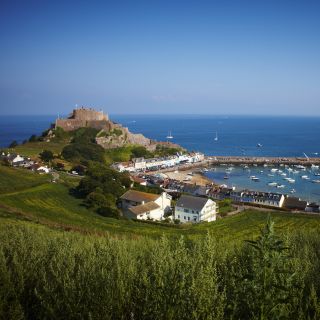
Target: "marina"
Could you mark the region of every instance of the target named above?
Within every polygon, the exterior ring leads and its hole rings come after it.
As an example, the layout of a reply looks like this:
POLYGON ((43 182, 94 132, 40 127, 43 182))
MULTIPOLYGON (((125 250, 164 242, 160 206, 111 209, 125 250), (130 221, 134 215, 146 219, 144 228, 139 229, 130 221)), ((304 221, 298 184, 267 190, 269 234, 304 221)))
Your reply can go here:
POLYGON ((299 170, 294 165, 290 166, 281 163, 267 167, 262 165, 244 164, 233 165, 232 170, 226 174, 226 168, 225 163, 221 164, 215 165, 210 165, 204 175, 213 181, 217 184, 226 184, 236 190, 248 189, 249 190, 257 190, 267 192, 272 192, 281 193, 287 195, 292 195, 311 202, 320 202, 320 179, 317 179, 320 170, 310 165, 300 166, 299 170), (225 179, 227 174, 228 180, 225 179))

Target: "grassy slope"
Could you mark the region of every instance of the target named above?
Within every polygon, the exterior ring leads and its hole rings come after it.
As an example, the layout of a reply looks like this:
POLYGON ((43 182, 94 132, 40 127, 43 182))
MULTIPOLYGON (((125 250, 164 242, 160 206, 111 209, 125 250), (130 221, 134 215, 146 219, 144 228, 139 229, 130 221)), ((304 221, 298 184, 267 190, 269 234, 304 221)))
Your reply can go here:
POLYGON ((69 141, 64 141, 54 142, 53 141, 47 142, 29 142, 25 144, 20 145, 15 148, 14 147, 14 152, 25 156, 36 157, 44 150, 50 150, 56 155, 60 154, 65 145, 67 145, 69 141))
MULTIPOLYGON (((145 236, 158 237, 164 234, 177 236, 184 235, 190 238, 204 236, 208 231, 226 239, 250 239, 258 233, 260 228, 265 224, 267 213, 251 210, 232 217, 225 218, 214 223, 204 223, 196 225, 186 225, 181 228, 154 225, 132 221, 111 219, 102 217, 88 210, 81 205, 81 200, 69 195, 68 187, 60 183, 56 184, 47 182, 48 177, 36 175, 28 172, 10 168, 0 167, 0 218, 2 223, 11 223, 23 220, 27 220, 56 228, 71 229, 85 233, 109 234, 134 237, 139 236, 145 236)), ((284 231, 304 228, 309 229, 320 229, 320 218, 315 216, 283 213, 272 213, 278 229, 284 231)), ((69 177, 68 184, 74 184, 73 178, 69 177)))
POLYGON ((40 185, 50 180, 50 178, 46 175, 40 175, 24 169, 14 169, 10 167, 0 166, 0 194, 5 193, 21 190, 40 185))

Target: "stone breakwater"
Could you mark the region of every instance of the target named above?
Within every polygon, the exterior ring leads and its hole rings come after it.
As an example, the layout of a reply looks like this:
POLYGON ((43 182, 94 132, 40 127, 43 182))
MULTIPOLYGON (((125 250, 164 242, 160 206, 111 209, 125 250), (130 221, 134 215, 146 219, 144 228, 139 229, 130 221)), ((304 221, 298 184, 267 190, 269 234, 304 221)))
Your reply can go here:
POLYGON ((209 164, 248 164, 255 164, 262 165, 266 164, 273 165, 278 165, 282 164, 287 165, 300 165, 307 166, 316 165, 320 165, 320 157, 315 158, 311 158, 307 159, 308 158, 288 157, 249 157, 227 156, 229 157, 223 156, 206 156, 205 161, 209 164))

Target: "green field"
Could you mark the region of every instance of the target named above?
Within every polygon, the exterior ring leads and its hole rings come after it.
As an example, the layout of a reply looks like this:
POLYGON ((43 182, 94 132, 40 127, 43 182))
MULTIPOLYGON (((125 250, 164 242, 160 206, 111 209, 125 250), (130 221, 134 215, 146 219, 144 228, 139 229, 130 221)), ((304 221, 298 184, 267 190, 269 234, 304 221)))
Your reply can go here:
POLYGON ((14 152, 20 154, 24 156, 36 157, 44 150, 49 150, 53 152, 56 155, 60 154, 62 150, 68 143, 68 141, 64 141, 54 142, 53 141, 47 142, 43 141, 40 141, 36 142, 28 142, 24 144, 22 144, 14 148, 14 152))
MULTIPOLYGON (((108 218, 102 217, 82 206, 82 200, 76 198, 69 194, 69 186, 77 183, 78 179, 67 176, 62 176, 63 180, 59 183, 50 183, 50 177, 31 173, 26 170, 0 167, 0 218, 4 224, 14 220, 25 220, 55 228, 102 235, 107 234, 132 237, 143 236, 158 237, 164 234, 172 236, 184 236, 191 239, 205 236, 209 232, 220 238, 229 239, 250 239, 258 234, 259 230, 265 223, 268 213, 255 210, 249 210, 235 216, 225 218, 212 223, 203 223, 195 225, 188 225, 176 226, 160 224, 153 224, 108 218)), ((276 225, 276 229, 285 232, 289 230, 314 229, 320 229, 320 217, 302 214, 294 214, 278 212, 271 213, 276 225)))

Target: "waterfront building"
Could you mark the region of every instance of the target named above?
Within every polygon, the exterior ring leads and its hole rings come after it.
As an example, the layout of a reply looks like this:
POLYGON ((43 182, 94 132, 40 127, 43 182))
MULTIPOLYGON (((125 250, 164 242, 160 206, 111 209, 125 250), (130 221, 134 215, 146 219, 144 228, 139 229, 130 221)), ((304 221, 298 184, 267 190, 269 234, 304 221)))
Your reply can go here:
POLYGON ((216 220, 217 208, 216 202, 210 199, 206 198, 192 196, 186 195, 182 195, 178 200, 175 207, 175 212, 174 217, 179 220, 183 223, 190 222, 194 223, 198 222, 205 221, 211 222, 216 220))
POLYGON ((230 194, 230 198, 234 201, 238 202, 251 203, 255 204, 260 205, 275 207, 281 208, 282 207, 284 203, 285 197, 283 194, 268 192, 262 192, 256 191, 245 190, 241 191, 232 191, 230 194))

